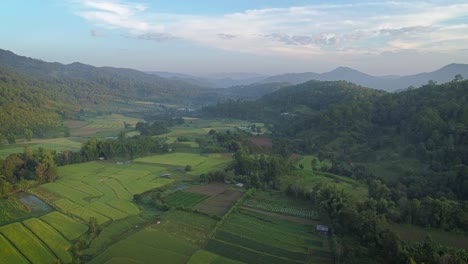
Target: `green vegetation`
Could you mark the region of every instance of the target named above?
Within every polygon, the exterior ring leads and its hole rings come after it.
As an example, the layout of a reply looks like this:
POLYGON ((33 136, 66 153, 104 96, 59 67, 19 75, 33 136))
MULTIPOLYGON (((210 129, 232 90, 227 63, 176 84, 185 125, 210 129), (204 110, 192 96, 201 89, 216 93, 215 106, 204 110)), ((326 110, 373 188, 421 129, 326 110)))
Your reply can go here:
POLYGON ((164 199, 165 202, 172 206, 188 208, 192 207, 195 205, 208 198, 210 196, 196 193, 179 191, 169 196, 164 199))
POLYGON ((29 261, 33 263, 55 263, 56 258, 52 252, 42 244, 42 242, 32 233, 21 224, 19 223, 15 223, 0 227, 0 233, 8 239, 29 261))
POLYGON ((305 218, 310 219, 317 219, 319 218, 318 213, 314 211, 309 209, 296 208, 292 207, 285 207, 279 206, 269 203, 260 202, 255 200, 248 200, 244 205, 251 208, 259 209, 264 211, 277 213, 287 215, 305 218))
POLYGON ((90 263, 104 263, 116 259, 123 258, 146 263, 150 263, 156 260, 166 263, 185 263, 196 250, 196 247, 179 238, 174 237, 164 232, 159 231, 156 227, 150 226, 132 235, 125 239, 118 242, 110 247, 91 261, 90 263))
POLYGON ((192 256, 187 263, 188 264, 219 264, 223 263, 230 264, 236 264, 243 263, 237 261, 226 258, 204 250, 199 250, 192 255, 192 256))
POLYGON ((29 263, 20 252, 18 252, 14 246, 7 240, 6 240, 4 236, 0 234, 0 255, 5 263, 29 263))
POLYGON ((6 199, 0 199, 0 225, 23 219, 28 216, 28 210, 25 205, 18 200, 13 197, 12 198, 6 199))
POLYGON ((251 263, 302 263, 308 261, 308 256, 309 252, 318 252, 323 262, 331 262, 330 258, 331 254, 323 245, 319 236, 311 235, 314 229, 314 225, 303 225, 282 220, 266 215, 244 210, 240 210, 239 212, 232 215, 227 219, 221 229, 217 231, 213 239, 210 240, 204 249, 219 255, 244 262, 251 263))
POLYGON ((39 219, 35 218, 33 218, 23 221, 23 224, 37 236, 63 263, 69 263, 72 261, 72 257, 69 251, 71 244, 63 236, 50 226, 39 219))
POLYGON ((41 220, 48 224, 54 228, 63 235, 66 239, 70 240, 74 240, 78 238, 87 231, 88 227, 85 225, 59 212, 52 212, 48 214, 41 217, 41 220))

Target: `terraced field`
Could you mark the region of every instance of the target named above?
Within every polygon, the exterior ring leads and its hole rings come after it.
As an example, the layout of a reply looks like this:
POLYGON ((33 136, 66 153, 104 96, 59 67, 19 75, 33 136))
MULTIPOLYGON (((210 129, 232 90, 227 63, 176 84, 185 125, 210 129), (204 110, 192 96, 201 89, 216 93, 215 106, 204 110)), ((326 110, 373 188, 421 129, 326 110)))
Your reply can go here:
POLYGON ((168 179, 162 179, 157 176, 159 171, 165 171, 165 169, 156 166, 131 164, 119 165, 114 163, 98 162, 92 162, 84 164, 79 164, 62 167, 60 171, 61 177, 55 182, 42 185, 31 191, 49 202, 57 208, 62 211, 75 216, 87 223, 92 216, 97 219, 98 224, 103 224, 128 217, 130 215, 135 215, 139 213, 139 209, 132 203, 133 195, 171 183, 174 180, 168 179))

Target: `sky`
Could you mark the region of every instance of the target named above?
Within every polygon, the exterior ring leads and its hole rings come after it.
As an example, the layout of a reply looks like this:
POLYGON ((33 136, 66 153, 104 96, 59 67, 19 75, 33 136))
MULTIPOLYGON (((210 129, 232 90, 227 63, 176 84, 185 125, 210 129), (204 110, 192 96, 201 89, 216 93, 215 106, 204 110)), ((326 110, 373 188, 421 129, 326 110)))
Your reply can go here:
POLYGON ((468 63, 468 2, 456 0, 434 1, 350 1, 260 0, 199 0, 195 1, 163 0, 0 0, 0 48, 10 50, 18 54, 51 62, 71 63, 78 62, 94 65, 132 68, 144 71, 162 71, 201 74, 228 72, 252 72, 264 74, 276 74, 290 72, 326 72, 340 66, 350 67, 372 75, 405 75, 438 69, 449 63, 468 63))

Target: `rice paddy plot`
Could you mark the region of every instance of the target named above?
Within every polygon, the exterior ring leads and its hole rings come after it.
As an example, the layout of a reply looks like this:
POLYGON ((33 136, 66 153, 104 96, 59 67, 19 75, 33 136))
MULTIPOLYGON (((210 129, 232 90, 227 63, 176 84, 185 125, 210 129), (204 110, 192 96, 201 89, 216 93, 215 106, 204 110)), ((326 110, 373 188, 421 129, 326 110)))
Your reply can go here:
POLYGON ((107 204, 107 205, 120 211, 124 212, 129 215, 135 215, 139 213, 140 211, 138 207, 133 203, 128 201, 120 200, 112 200, 105 203, 107 204))
POLYGON ((130 235, 127 239, 119 241, 111 246, 91 261, 90 263, 111 263, 115 259, 130 259, 145 263, 152 263, 156 262, 161 263, 185 263, 196 250, 196 247, 180 239, 149 227, 130 235))
POLYGON ((48 183, 41 186, 43 188, 50 192, 51 192, 60 196, 63 197, 67 198, 77 204, 82 205, 87 205, 86 198, 90 197, 88 195, 88 194, 70 187, 60 184, 60 181, 66 181, 66 179, 61 179, 57 181, 52 183, 48 183))
POLYGON ((80 207, 81 206, 67 199, 60 199, 55 201, 54 200, 53 205, 56 207, 60 210, 66 212, 67 212, 73 209, 80 207))
POLYGON ((91 241, 89 248, 82 252, 83 255, 94 256, 100 252, 104 249, 109 245, 119 241, 123 237, 125 237, 127 233, 133 232, 133 230, 138 230, 140 225, 146 221, 138 216, 132 216, 121 220, 115 221, 105 227, 99 234, 96 238, 91 241))
POLYGON ((6 263, 25 264, 29 263, 23 256, 22 254, 18 252, 14 246, 2 235, 0 233, 0 254, 2 261, 2 262, 6 263))
POLYGON ((59 212, 52 212, 48 214, 41 217, 41 221, 42 220, 54 228, 63 235, 66 239, 71 240, 75 240, 83 234, 88 230, 87 226, 71 218, 70 217, 59 212))
POLYGON ((245 263, 268 264, 284 264, 301 263, 295 261, 279 258, 275 256, 268 255, 245 248, 241 246, 227 243, 214 239, 210 239, 204 249, 211 252, 215 253, 228 258, 237 260, 245 263))
POLYGON ((111 178, 104 181, 103 182, 111 188, 119 199, 124 200, 129 200, 133 199, 133 195, 116 180, 111 178))
POLYGON ((201 246, 209 237, 211 233, 217 222, 216 220, 205 215, 188 212, 177 210, 171 211, 161 216, 160 224, 156 225, 153 225, 153 228, 164 232, 172 236, 180 238, 189 243, 197 246, 201 246))
POLYGON ((59 233, 53 228, 44 222, 36 218, 32 218, 27 220, 23 221, 23 224, 39 238, 43 242, 44 242, 63 263, 72 263, 72 257, 69 251, 71 244, 59 233))
POLYGON ((195 205, 208 198, 210 196, 196 193, 179 191, 169 196, 164 199, 166 203, 173 206, 180 207, 189 208, 195 205))
POLYGON ((101 225, 106 223, 111 220, 110 219, 110 218, 98 213, 82 207, 78 207, 69 211, 69 213, 81 219, 85 222, 89 222, 92 217, 96 218, 98 224, 101 225))
POLYGON ((0 233, 4 235, 31 263, 55 263, 56 257, 52 254, 48 248, 44 246, 40 240, 20 223, 15 223, 0 227, 0 233))
POLYGON ((143 162, 148 163, 161 164, 184 167, 189 164, 192 168, 192 171, 188 172, 191 174, 198 174, 205 173, 209 171, 214 169, 223 167, 231 158, 228 156, 221 154, 215 154, 203 155, 192 153, 170 153, 172 154, 158 155, 136 159, 135 161, 143 162))
POLYGON ((91 210, 100 214, 108 218, 113 220, 117 220, 122 219, 128 216, 129 215, 108 205, 104 203, 100 202, 95 202, 86 206, 85 208, 91 210))

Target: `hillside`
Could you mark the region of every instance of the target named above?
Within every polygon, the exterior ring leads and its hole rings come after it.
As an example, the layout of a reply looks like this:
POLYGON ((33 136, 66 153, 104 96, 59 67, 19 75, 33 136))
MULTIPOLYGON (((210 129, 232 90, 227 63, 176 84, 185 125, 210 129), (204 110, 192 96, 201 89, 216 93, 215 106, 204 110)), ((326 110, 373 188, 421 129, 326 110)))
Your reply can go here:
POLYGON ((83 86, 94 86, 97 93, 106 93, 117 98, 132 99, 142 99, 160 102, 175 102, 186 103, 189 101, 202 102, 211 98, 206 93, 211 93, 208 89, 176 79, 171 79, 163 78, 153 74, 149 74, 130 69, 106 67, 96 67, 75 62, 71 64, 66 65, 59 63, 52 63, 17 55, 9 51, 4 50, 0 50, 0 67, 12 72, 18 73, 33 78, 48 82, 61 82, 65 80, 70 80, 74 82, 81 82, 83 86))
POLYGON ((373 171, 380 174, 391 185, 403 184, 411 197, 422 197, 429 195, 437 197, 443 194, 460 199, 468 199, 468 180, 465 170, 468 158, 468 106, 468 81, 451 82, 441 85, 432 84, 398 93, 388 93, 361 87, 345 82, 327 82, 311 81, 297 86, 284 88, 265 96, 255 102, 228 102, 203 109, 207 115, 224 116, 257 120, 273 124, 276 137, 282 141, 287 149, 307 153, 320 153, 323 157, 344 162, 344 168, 355 162, 363 162, 379 169, 373 171), (447 182, 448 175, 454 178, 447 182))

